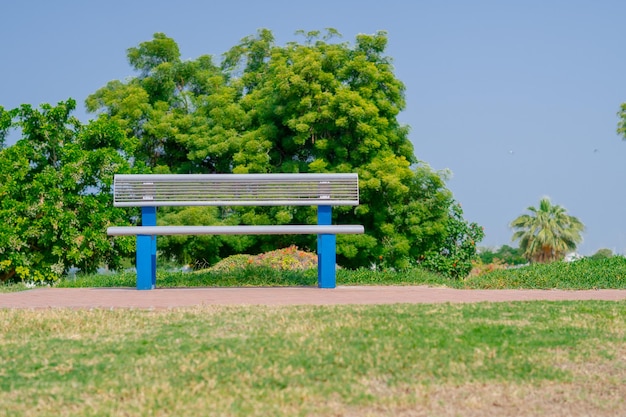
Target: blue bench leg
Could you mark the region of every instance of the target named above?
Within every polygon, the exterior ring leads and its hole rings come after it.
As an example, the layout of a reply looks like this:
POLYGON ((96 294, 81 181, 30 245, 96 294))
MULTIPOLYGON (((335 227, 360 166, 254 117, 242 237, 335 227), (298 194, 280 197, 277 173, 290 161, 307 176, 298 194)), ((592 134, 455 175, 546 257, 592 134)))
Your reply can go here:
MULTIPOLYGON (((156 285, 156 236, 144 235, 137 235, 136 252, 137 290, 147 290, 154 289, 156 285)), ((142 226, 152 226, 156 225, 156 207, 142 207, 142 226)))
MULTIPOLYGON (((335 269, 336 263, 336 236, 327 234, 318 235, 317 246, 318 244, 318 288, 336 288, 336 273, 335 269)), ((330 225, 332 221, 332 206, 318 206, 318 225, 330 225)))

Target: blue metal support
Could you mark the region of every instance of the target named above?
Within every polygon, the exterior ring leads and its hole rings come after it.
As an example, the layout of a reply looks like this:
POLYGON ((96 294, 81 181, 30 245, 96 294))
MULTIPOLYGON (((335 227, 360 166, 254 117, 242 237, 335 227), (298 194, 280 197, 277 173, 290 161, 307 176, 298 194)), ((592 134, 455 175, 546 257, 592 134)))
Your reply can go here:
MULTIPOLYGON (((156 250, 157 248, 155 235, 137 235, 136 252, 137 290, 147 290, 154 289, 156 285, 156 250)), ((142 226, 156 226, 156 207, 142 207, 142 226)))
MULTIPOLYGON (((318 265, 318 288, 336 288, 336 273, 335 269, 336 261, 336 235, 332 234, 320 234, 317 239, 318 265)), ((320 205, 318 208, 318 225, 330 225, 332 222, 332 206, 328 205, 320 205)))

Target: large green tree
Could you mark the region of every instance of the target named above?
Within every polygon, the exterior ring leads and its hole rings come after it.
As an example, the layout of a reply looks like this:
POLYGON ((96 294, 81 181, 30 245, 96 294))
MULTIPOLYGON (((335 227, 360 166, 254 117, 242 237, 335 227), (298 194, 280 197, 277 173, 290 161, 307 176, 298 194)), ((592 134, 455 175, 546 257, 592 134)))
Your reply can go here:
POLYGON ((232 141, 243 132, 245 113, 239 111, 236 102, 237 90, 227 84, 227 80, 221 69, 214 65, 211 56, 201 56, 195 60, 181 61, 178 45, 175 41, 158 32, 151 41, 141 43, 138 47, 129 48, 127 52, 129 62, 138 75, 126 81, 112 81, 87 98, 86 106, 89 111, 105 113, 124 128, 128 136, 138 139, 138 146, 134 158, 159 172, 189 173, 228 172, 232 169, 233 154, 236 144, 232 141))
POLYGON ((529 214, 523 214, 512 221, 511 226, 515 231, 512 240, 519 240, 519 245, 524 257, 532 262, 545 263, 563 259, 566 254, 575 250, 578 244, 582 241, 583 223, 577 218, 568 214, 562 206, 552 204, 549 198, 545 197, 541 199, 538 207, 528 207, 529 214))
MULTIPOLYGON (((358 172, 360 180, 361 206, 336 208, 334 215, 337 222, 364 224, 366 235, 338 236, 339 263, 354 267, 381 263, 401 268, 429 253, 444 253, 450 221, 455 217, 453 196, 445 186, 445 177, 417 159, 408 136, 409 129, 398 122, 397 116, 405 107, 405 87, 394 75, 390 58, 385 55, 387 37, 384 32, 357 36, 355 45, 336 41, 337 31, 301 33, 305 41, 277 46, 270 30, 261 30, 254 36, 249 36, 225 53, 219 67, 209 55, 188 61, 181 61, 177 43, 163 34, 155 34, 153 39, 128 50, 129 62, 139 75, 127 81, 113 81, 87 99, 88 110, 104 113, 120 123, 140 144, 136 157, 157 172, 245 173, 252 172, 358 172)), ((182 237, 163 239, 159 246, 167 253, 187 262, 202 259, 212 262, 223 256, 243 250, 254 252, 292 243, 312 248, 315 238, 310 236, 291 236, 281 237, 245 236, 241 237, 182 237)), ((242 208, 228 211, 228 216, 213 207, 163 211, 160 221, 166 223, 175 221, 213 223, 227 222, 255 223, 314 222, 314 208, 279 207, 275 208, 242 208)))
POLYGON ((72 99, 54 106, 42 105, 39 110, 26 105, 10 110, 0 109, 0 137, 4 137, 9 130, 15 130, 22 136, 15 144, 0 150, 0 280, 54 281, 67 272, 70 267, 76 267, 85 272, 94 272, 101 264, 117 268, 123 256, 133 252, 133 240, 117 239, 114 244, 106 235, 106 226, 124 221, 125 213, 112 207, 111 189, 114 172, 128 172, 128 155, 132 154, 132 145, 118 126, 103 117, 83 126, 71 113, 76 105, 72 99))

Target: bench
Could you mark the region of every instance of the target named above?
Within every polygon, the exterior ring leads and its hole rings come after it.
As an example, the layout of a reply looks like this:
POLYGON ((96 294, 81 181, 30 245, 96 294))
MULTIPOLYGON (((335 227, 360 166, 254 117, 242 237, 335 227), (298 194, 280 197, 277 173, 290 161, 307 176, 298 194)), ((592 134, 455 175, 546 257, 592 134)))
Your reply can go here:
POLYGON ((141 207, 141 226, 108 227, 107 232, 109 236, 136 236, 136 252, 137 290, 155 289, 156 285, 156 235, 214 235, 239 234, 318 234, 317 245, 318 267, 318 288, 335 288, 336 234, 354 234, 365 233, 362 225, 333 225, 331 221, 332 215, 332 206, 349 205, 355 206, 359 204, 358 174, 174 174, 170 175, 154 174, 117 174, 114 178, 114 207, 141 207), (182 226, 157 226, 156 217, 157 207, 171 206, 317 206, 317 225, 288 225, 182 226))

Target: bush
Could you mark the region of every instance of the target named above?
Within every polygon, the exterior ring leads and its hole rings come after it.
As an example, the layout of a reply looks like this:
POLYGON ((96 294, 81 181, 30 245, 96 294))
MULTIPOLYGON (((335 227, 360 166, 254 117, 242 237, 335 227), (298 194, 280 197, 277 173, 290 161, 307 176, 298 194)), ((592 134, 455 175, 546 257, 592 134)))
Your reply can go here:
POLYGON ((609 249, 605 248, 601 248, 603 249, 600 249, 593 255, 590 258, 595 260, 611 258, 613 256, 613 252, 609 249))
POLYGON ((495 251, 488 248, 479 248, 478 255, 483 264, 491 264, 497 259, 508 265, 521 265, 529 262, 522 256, 522 251, 518 248, 514 248, 507 245, 503 245, 495 251))
POLYGON ((481 259, 472 262, 472 269, 469 276, 476 276, 483 275, 487 273, 497 270, 505 269, 509 266, 501 260, 495 257, 492 262, 488 263, 483 263, 481 259))
POLYGON ((209 271, 231 271, 237 269, 241 269, 250 266, 261 266, 281 271, 290 270, 303 270, 317 268, 317 256, 316 254, 298 249, 294 244, 289 247, 268 252, 253 256, 241 254, 228 257, 222 260, 209 269, 209 271))
POLYGON ((470 223, 463 218, 463 212, 460 204, 452 205, 451 212, 446 227, 446 238, 441 250, 427 253, 423 258, 419 260, 419 265, 424 268, 454 279, 467 277, 472 269, 472 262, 477 259, 477 249, 476 244, 482 240, 484 236, 484 229, 475 223, 470 223))
POLYGON ((469 288, 500 289, 505 288, 569 289, 602 289, 607 288, 619 289, 626 288, 626 258, 618 255, 611 258, 596 260, 587 258, 574 262, 567 262, 559 261, 547 264, 533 264, 519 268, 499 269, 481 275, 469 277, 464 281, 464 287, 469 288))

